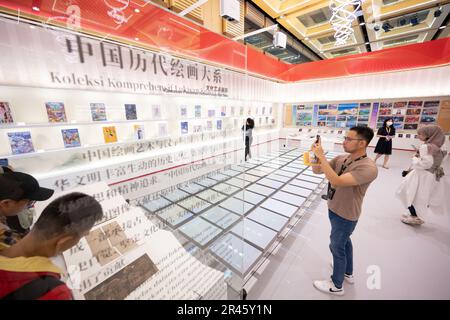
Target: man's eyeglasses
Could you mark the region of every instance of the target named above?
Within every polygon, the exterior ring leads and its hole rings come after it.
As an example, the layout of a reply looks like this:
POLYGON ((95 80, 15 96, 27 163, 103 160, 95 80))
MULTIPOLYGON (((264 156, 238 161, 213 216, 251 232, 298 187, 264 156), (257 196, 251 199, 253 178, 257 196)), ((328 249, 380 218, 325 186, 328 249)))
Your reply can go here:
POLYGON ((363 140, 365 139, 357 138, 344 137, 344 140, 347 141, 359 140, 363 140))

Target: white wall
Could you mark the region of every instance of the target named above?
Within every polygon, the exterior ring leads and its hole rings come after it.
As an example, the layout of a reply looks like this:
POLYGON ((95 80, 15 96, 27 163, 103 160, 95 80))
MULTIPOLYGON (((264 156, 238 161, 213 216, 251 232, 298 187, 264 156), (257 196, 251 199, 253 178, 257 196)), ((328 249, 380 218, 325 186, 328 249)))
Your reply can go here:
POLYGON ((288 103, 291 102, 304 103, 321 101, 321 102, 381 99, 422 97, 443 96, 450 95, 450 65, 440 67, 367 75, 325 80, 320 80, 300 82, 280 86, 280 95, 282 102, 288 103))

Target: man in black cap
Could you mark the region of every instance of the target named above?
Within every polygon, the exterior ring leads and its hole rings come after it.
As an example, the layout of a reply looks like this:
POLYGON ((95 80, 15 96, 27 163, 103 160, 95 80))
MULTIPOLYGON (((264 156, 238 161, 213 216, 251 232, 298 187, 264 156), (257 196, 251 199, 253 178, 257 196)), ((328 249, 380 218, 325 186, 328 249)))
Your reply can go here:
MULTIPOLYGON (((35 178, 28 174, 20 172, 16 172, 9 170, 4 170, 4 173, 0 174, 0 250, 2 245, 11 245, 17 240, 21 238, 20 232, 18 233, 11 230, 7 225, 11 226, 11 222, 15 221, 14 217, 25 209, 33 206, 36 201, 43 201, 48 199, 53 195, 54 191, 46 188, 40 187, 38 182, 35 178)), ((19 232, 24 230, 15 230, 19 232)))

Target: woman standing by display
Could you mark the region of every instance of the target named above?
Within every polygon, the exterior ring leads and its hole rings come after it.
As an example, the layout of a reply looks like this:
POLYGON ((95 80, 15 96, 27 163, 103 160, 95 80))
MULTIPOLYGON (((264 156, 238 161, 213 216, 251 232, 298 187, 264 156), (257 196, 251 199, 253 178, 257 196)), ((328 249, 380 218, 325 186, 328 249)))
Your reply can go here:
POLYGON ((246 123, 242 128, 243 131, 245 131, 245 161, 247 161, 247 157, 250 157, 251 159, 251 152, 250 148, 252 143, 253 138, 252 137, 252 131, 254 127, 254 120, 250 118, 247 118, 246 123))
POLYGON ((388 169, 388 165, 389 157, 392 153, 392 139, 395 135, 395 129, 393 125, 392 117, 384 120, 383 125, 377 132, 377 136, 379 139, 376 145, 374 152, 377 154, 374 160, 376 162, 382 155, 386 156, 384 158, 383 168, 388 169))
MULTIPOLYGON (((410 214, 402 217, 401 221, 407 224, 416 225, 425 223, 421 218, 427 211, 430 206, 439 207, 443 205, 444 201, 445 188, 444 183, 444 172, 442 164, 448 152, 441 149, 445 141, 445 136, 441 128, 436 125, 429 125, 418 129, 418 138, 424 142, 412 159, 411 171, 407 173, 396 194, 406 208, 408 208, 410 214)), ((438 213, 444 210, 437 210, 438 213)))

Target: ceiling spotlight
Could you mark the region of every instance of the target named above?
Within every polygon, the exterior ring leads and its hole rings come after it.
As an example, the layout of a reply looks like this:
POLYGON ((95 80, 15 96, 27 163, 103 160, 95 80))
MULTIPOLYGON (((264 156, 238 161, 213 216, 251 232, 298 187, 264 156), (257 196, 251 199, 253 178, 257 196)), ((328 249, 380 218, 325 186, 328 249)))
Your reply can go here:
POLYGON ((365 45, 369 45, 370 43, 369 42, 365 42, 365 45))
POLYGON ((134 10, 135 13, 140 13, 140 9, 136 8, 134 10))
POLYGON ((439 27, 439 29, 445 29, 446 27, 447 26, 443 26, 439 27))
POLYGON ((377 25, 374 26, 374 31, 378 32, 380 29, 381 28, 377 25))
POLYGON ((415 16, 411 18, 410 22, 412 26, 415 26, 419 24, 419 22, 417 16, 415 16))
POLYGON ((365 24, 363 21, 361 24, 360 22, 360 26, 364 26, 365 24))
POLYGON ((33 6, 32 9, 34 11, 35 11, 39 12, 40 10, 41 9, 37 6, 33 6))
POLYGON ((401 19, 400 19, 398 23, 399 23, 400 26, 402 26, 406 25, 406 20, 407 19, 403 18, 401 19))
POLYGON ((440 16, 442 13, 443 12, 439 9, 434 12, 434 17, 436 17, 436 18, 440 16))
POLYGON ((137 41, 139 41, 139 38, 137 37, 133 38, 137 41))
POLYGON ((309 38, 307 37, 303 38, 306 40, 309 40, 309 38))

